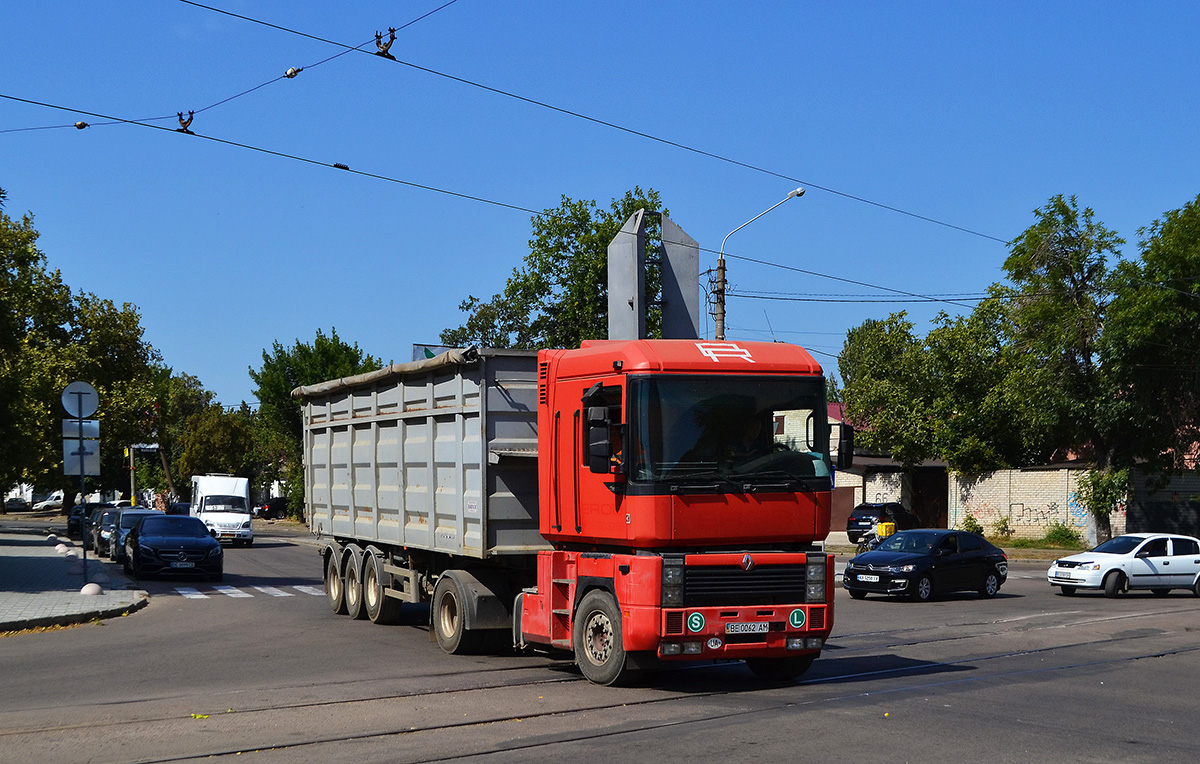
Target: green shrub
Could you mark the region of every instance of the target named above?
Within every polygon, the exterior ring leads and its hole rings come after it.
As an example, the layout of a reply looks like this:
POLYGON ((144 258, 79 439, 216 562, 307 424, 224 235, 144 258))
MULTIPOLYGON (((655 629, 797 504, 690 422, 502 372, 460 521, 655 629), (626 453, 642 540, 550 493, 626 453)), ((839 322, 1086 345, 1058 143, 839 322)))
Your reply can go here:
POLYGON ((992 524, 992 528, 993 536, 1000 539, 1005 540, 1011 539, 1015 533, 1015 529, 1012 526, 1008 517, 1001 517, 992 524))
POLYGON ((1064 523, 1060 522, 1054 522, 1049 526, 1045 535, 1044 540, 1047 544, 1058 546, 1070 547, 1079 546, 1081 542, 1081 537, 1079 533, 1064 523))
POLYGON ((968 512, 964 517, 960 519, 959 525, 959 529, 966 532, 983 535, 984 529, 975 517, 968 512))

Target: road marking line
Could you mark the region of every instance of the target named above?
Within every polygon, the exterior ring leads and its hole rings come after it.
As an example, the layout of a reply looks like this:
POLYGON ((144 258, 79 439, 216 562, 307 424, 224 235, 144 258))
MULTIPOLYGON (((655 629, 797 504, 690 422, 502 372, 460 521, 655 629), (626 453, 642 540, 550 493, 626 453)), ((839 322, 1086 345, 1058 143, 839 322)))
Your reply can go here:
POLYGON ((309 585, 296 585, 291 587, 303 593, 315 596, 324 596, 325 592, 322 588, 309 585))
POLYGON ((213 588, 218 592, 227 596, 235 598, 247 598, 254 596, 248 592, 244 592, 232 586, 214 586, 213 588))
POLYGON ((265 586, 254 586, 253 588, 258 590, 270 596, 277 597, 290 597, 295 595, 284 591, 275 587, 265 586))
POLYGON ((198 592, 200 591, 193 587, 184 587, 175 587, 175 591, 185 598, 198 599, 207 599, 208 595, 198 592))

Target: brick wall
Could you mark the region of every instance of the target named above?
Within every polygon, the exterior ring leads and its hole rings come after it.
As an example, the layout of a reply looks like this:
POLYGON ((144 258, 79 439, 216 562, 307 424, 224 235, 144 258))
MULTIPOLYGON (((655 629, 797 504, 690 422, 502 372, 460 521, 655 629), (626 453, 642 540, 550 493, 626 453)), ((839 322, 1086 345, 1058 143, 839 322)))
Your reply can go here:
MULTIPOLYGON (((1086 539, 1094 539, 1094 530, 1089 527, 1090 516, 1077 499, 1078 480, 1085 470, 1063 468, 1050 470, 1004 470, 981 476, 950 475, 949 484, 949 526, 958 528, 967 514, 971 514, 990 534, 995 523, 1006 517, 1017 538, 1042 538, 1052 523, 1060 522, 1078 531, 1086 539)), ((1126 513, 1123 507, 1110 518, 1113 536, 1125 532, 1126 513)))

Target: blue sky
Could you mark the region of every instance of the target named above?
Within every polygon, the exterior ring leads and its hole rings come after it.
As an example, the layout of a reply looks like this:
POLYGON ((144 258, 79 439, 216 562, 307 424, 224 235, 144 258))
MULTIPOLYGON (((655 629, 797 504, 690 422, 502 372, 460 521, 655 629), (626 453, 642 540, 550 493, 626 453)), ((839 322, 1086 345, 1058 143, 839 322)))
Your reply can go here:
MULTIPOLYGON (((0 94, 133 121, 197 109, 190 136, 37 106, 0 98, 0 177, 10 217, 32 211, 43 251, 72 287, 138 306, 147 338, 175 370, 196 375, 226 406, 253 400, 248 371, 275 340, 287 345, 330 329, 384 360, 408 360, 412 343, 436 343, 440 330, 461 323, 460 300, 496 293, 527 251, 531 215, 499 205, 543 211, 565 196, 606 204, 636 185, 658 189, 673 219, 701 244, 701 270, 713 267, 723 237, 803 183, 808 191, 729 238, 727 254, 922 295, 978 294, 1001 277, 1006 247, 1053 193, 1074 194, 1136 251, 1137 229, 1200 194, 1196 119, 1200 7, 1192 3, 998 3, 456 2, 399 31, 391 51, 399 63, 354 51, 313 67, 346 49, 175 0, 99 3, 46 1, 9 9, 0 36, 0 94), (661 138, 652 140, 433 74, 418 66, 661 138), (490 204, 229 145, 242 144, 495 202, 490 204), (306 69, 218 106, 214 104, 279 77, 289 66, 306 69), (85 130, 24 128, 68 125, 80 119, 96 125, 85 130), (770 172, 671 147, 674 142, 770 172), (893 207, 950 225, 941 225, 876 206, 893 207)), ((729 338, 780 339, 807 346, 831 370, 847 329, 904 308, 923 333, 938 310, 965 311, 953 304, 860 302, 895 294, 731 257, 730 289, 824 301, 728 300, 729 338)), ((339 3, 212 0, 213 7, 353 47, 437 9, 446 0, 339 3)))

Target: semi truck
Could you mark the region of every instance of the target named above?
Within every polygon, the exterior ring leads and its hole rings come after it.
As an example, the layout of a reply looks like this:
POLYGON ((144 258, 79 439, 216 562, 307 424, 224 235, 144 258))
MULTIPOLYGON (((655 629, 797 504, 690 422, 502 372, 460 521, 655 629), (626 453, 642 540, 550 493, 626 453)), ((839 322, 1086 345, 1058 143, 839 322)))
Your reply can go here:
POLYGON ((834 623, 834 565, 820 544, 829 532, 832 471, 849 466, 854 431, 844 426, 832 445, 822 368, 803 348, 783 343, 643 339, 586 341, 577 349, 524 351, 470 348, 293 390, 302 407, 306 518, 322 559, 326 597, 334 612, 379 623, 396 622, 405 603, 428 603, 430 634, 447 654, 472 653, 508 642, 518 649, 571 654, 586 679, 601 685, 624 683, 642 670, 672 662, 740 660, 762 677, 799 677, 822 651, 834 623))

